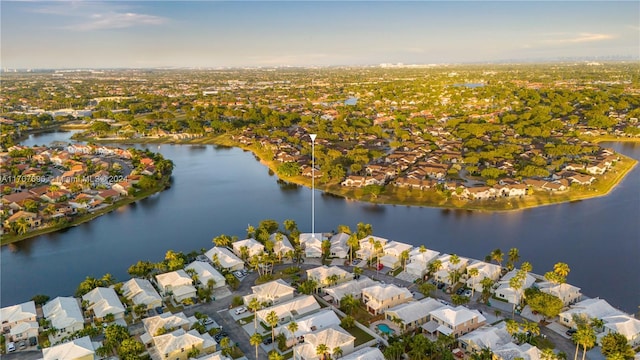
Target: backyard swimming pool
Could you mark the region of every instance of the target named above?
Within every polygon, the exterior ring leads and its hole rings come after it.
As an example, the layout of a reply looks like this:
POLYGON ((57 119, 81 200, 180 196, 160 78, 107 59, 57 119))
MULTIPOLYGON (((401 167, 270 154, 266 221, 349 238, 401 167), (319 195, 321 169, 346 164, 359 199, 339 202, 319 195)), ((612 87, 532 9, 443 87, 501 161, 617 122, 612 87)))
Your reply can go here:
POLYGON ((392 334, 394 331, 388 325, 384 324, 378 324, 377 327, 380 331, 388 335, 392 334))

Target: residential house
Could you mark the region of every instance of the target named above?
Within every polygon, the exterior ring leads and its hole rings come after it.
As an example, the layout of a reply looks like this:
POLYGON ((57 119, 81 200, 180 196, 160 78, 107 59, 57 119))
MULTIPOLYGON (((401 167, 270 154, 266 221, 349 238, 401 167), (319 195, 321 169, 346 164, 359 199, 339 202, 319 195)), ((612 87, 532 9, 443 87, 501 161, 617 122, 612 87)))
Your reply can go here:
POLYGON ((357 258, 364 260, 368 260, 372 258, 379 253, 377 249, 376 250, 375 244, 377 243, 381 246, 379 251, 381 252, 385 245, 387 244, 388 240, 384 238, 379 237, 370 235, 360 240, 360 249, 356 252, 357 258))
POLYGON ((257 311, 256 315, 259 320, 266 324, 266 316, 273 310, 277 315, 281 324, 298 318, 303 315, 307 314, 320 309, 320 306, 313 295, 303 295, 284 302, 279 303, 267 308, 257 311))
POLYGON ((365 347, 348 355, 339 357, 342 360, 385 360, 383 353, 376 347, 365 347))
POLYGON ((506 331, 506 323, 503 321, 494 326, 490 325, 485 325, 469 333, 463 335, 458 338, 459 347, 466 351, 474 353, 479 352, 486 348, 495 349, 512 342, 512 336, 506 331))
POLYGON ((25 219, 30 229, 36 228, 41 225, 41 218, 35 213, 19 210, 4 221, 4 226, 8 228, 11 227, 12 223, 16 222, 21 219, 25 219))
POLYGON ((482 186, 484 187, 470 187, 466 189, 469 194, 470 198, 479 200, 483 200, 491 198, 495 196, 495 189, 494 189, 490 187, 482 186))
POLYGON ((224 247, 214 247, 205 253, 206 257, 213 263, 213 265, 219 268, 225 269, 228 271, 233 271, 242 270, 244 267, 244 263, 241 259, 234 255, 231 251, 224 247))
POLYGON ((331 245, 330 250, 330 257, 336 258, 345 259, 349 257, 349 246, 347 245, 347 241, 351 235, 344 233, 339 233, 334 235, 330 238, 331 245))
POLYGON ((590 185, 594 180, 595 182, 595 177, 588 175, 581 174, 577 174, 568 178, 572 183, 576 183, 580 185, 590 185))
POLYGON ((199 261, 196 260, 190 264, 185 267, 185 270, 191 270, 195 271, 199 283, 206 287, 209 286, 209 282, 212 281, 212 287, 213 289, 222 287, 226 285, 226 281, 225 277, 216 270, 212 265, 207 262, 199 261))
POLYGON ((275 304, 292 299, 293 300, 295 288, 291 286, 281 279, 277 279, 260 285, 252 286, 252 293, 243 297, 245 305, 248 305, 253 298, 257 298, 260 303, 275 304))
POLYGON ((37 314, 34 301, 30 301, 0 309, 0 319, 2 326, 2 332, 6 337, 8 333, 8 341, 14 341, 25 340, 33 336, 38 336, 38 331, 37 314))
POLYGON ((97 320, 101 320, 109 314, 113 314, 116 319, 124 319, 125 308, 119 299, 115 291, 112 288, 98 287, 86 294, 82 296, 82 300, 88 303, 87 309, 93 312, 94 315, 97 320))
POLYGON ((156 316, 151 317, 141 320, 146 333, 141 336, 143 343, 147 344, 151 341, 153 337, 180 329, 187 331, 191 328, 191 326, 197 322, 196 317, 188 317, 182 312, 175 314, 169 312, 165 312, 156 316))
POLYGON ((589 322, 593 319, 602 319, 614 316, 624 315, 624 313, 610 305, 607 301, 597 298, 587 299, 574 304, 569 310, 560 313, 558 322, 566 327, 577 328, 573 318, 574 315, 582 318, 589 322))
POLYGON ((459 261, 455 264, 451 261, 452 255, 448 254, 443 254, 436 260, 439 260, 441 264, 441 268, 436 272, 433 275, 435 279, 448 285, 449 286, 453 286, 456 282, 452 281, 452 274, 456 273, 461 276, 464 272, 469 261, 469 259, 462 257, 458 257, 459 261))
POLYGON ((68 342, 46 348, 42 350, 43 360, 92 360, 97 359, 95 352, 95 348, 89 336, 85 336, 68 342))
POLYGON ((357 299, 362 299, 362 289, 375 285, 378 282, 376 282, 365 276, 361 276, 359 279, 355 279, 345 282, 341 284, 330 287, 324 289, 324 293, 326 294, 325 299, 333 303, 337 306, 340 306, 340 300, 347 295, 351 295, 357 299))
MULTIPOLYGON (((318 345, 325 344, 329 350, 329 354, 334 348, 340 347, 344 354, 350 354, 354 349, 355 337, 350 334, 339 326, 335 325, 304 335, 304 343, 294 347, 294 357, 303 360, 315 360, 321 358, 316 351, 318 345)), ((323 360, 326 357, 322 356, 323 360)))
POLYGON ((430 315, 431 312, 445 306, 440 302, 432 298, 427 297, 419 301, 411 301, 388 309, 384 312, 386 319, 395 323, 401 328, 403 332, 414 330, 429 321, 430 315))
POLYGON ((392 241, 383 246, 383 255, 380 259, 380 263, 387 267, 394 269, 399 267, 403 265, 401 260, 401 256, 404 251, 407 251, 407 255, 414 246, 407 244, 395 241, 392 241))
POLYGON ((249 239, 241 240, 237 241, 232 244, 233 251, 238 257, 243 258, 243 248, 246 248, 246 254, 250 257, 263 254, 264 252, 264 245, 252 238, 247 238, 249 239))
POLYGON ((136 278, 132 278, 123 284, 122 288, 123 296, 134 303, 134 305, 144 305, 147 310, 162 306, 162 299, 149 280, 136 278))
POLYGON ((334 311, 330 309, 324 309, 314 313, 295 320, 295 321, 298 326, 297 330, 293 334, 288 328, 289 323, 284 324, 276 328, 276 334, 284 334, 288 342, 297 343, 297 339, 311 332, 334 326, 339 326, 340 320, 334 311))
POLYGON ((155 276, 156 282, 161 292, 164 296, 171 296, 178 302, 191 298, 196 297, 196 289, 193 285, 193 280, 183 269, 161 274, 155 276))
POLYGON ((504 300, 512 304, 519 304, 521 299, 524 295, 524 291, 530 287, 535 283, 535 278, 528 273, 527 273, 520 289, 516 289, 512 288, 510 284, 510 280, 516 275, 518 271, 517 269, 513 269, 501 278, 498 283, 498 288, 495 290, 494 295, 496 298, 504 300))
POLYGON ((439 252, 421 247, 423 248, 416 248, 412 249, 409 255, 409 260, 406 266, 406 272, 415 276, 421 278, 427 273, 428 269, 428 265, 440 255, 439 252))
POLYGON ((454 308, 448 305, 447 305, 435 310, 430 313, 431 318, 430 322, 435 322, 438 326, 434 329, 439 333, 448 336, 452 336, 455 338, 468 333, 486 324, 486 319, 481 313, 476 310, 471 310, 463 306, 459 306, 454 308))
POLYGON ((609 333, 617 333, 623 335, 627 340, 630 345, 634 348, 640 346, 640 320, 639 320, 627 314, 617 315, 607 317, 602 320, 605 322, 604 331, 599 337, 598 342, 600 343, 602 337, 609 333))
POLYGON ((403 287, 399 287, 393 284, 378 284, 362 289, 362 299, 368 311, 375 315, 383 313, 387 309, 409 301, 413 299, 413 296, 409 290, 403 287))
POLYGON ((323 265, 307 270, 307 279, 310 280, 316 281, 317 285, 317 289, 325 288, 333 285, 342 283, 353 279, 354 275, 353 274, 338 267, 334 266, 329 267, 325 265, 323 265))
POLYGON ((270 235, 269 240, 274 243, 273 252, 281 258, 285 256, 290 252, 293 253, 295 250, 287 236, 281 233, 274 233, 270 235))
POLYGON ((42 308, 44 317, 50 321, 52 327, 58 330, 57 332, 49 337, 51 343, 55 343, 61 338, 73 334, 74 332, 82 330, 84 327, 84 319, 80 305, 77 298, 71 297, 57 297, 44 305, 42 308))
POLYGON ((189 353, 194 350, 197 350, 199 354, 206 354, 215 352, 217 348, 217 344, 213 338, 207 333, 201 334, 196 330, 185 331, 182 328, 169 333, 153 337, 153 343, 154 347, 148 352, 153 360, 186 360, 190 358, 189 353))
POLYGON ((582 295, 580 291, 581 289, 575 286, 565 283, 542 282, 536 285, 543 292, 553 295, 557 297, 562 301, 565 306, 568 306, 575 303, 580 300, 582 295))
POLYGON ((299 240, 301 247, 304 249, 306 258, 318 258, 322 257, 322 242, 328 239, 324 234, 320 233, 301 233, 299 236, 299 240))
POLYGON ((471 264, 467 266, 467 273, 468 275, 470 269, 478 269, 478 275, 474 277, 467 275, 466 284, 469 288, 473 288, 475 291, 480 292, 482 291, 482 286, 481 281, 487 277, 495 282, 500 278, 501 272, 501 266, 498 265, 476 260, 473 260, 471 264))
POLYGON ((518 345, 512 342, 510 342, 493 350, 493 358, 496 360, 542 360, 542 352, 536 347, 527 343, 522 344, 518 345))

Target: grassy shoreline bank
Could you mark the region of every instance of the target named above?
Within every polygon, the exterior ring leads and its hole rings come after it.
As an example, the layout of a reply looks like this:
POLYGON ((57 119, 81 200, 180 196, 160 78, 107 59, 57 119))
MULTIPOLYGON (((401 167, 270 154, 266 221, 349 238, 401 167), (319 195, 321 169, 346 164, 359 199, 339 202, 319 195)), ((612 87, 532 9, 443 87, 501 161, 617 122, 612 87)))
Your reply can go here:
MULTIPOLYGON (((409 206, 428 207, 456 210, 491 212, 513 211, 557 204, 584 200, 608 195, 625 176, 637 165, 637 160, 621 155, 621 159, 610 172, 600 178, 592 186, 573 187, 569 190, 556 193, 537 191, 523 198, 509 198, 489 200, 466 200, 453 197, 448 198, 440 193, 432 191, 421 191, 389 187, 382 193, 378 195, 365 194, 363 190, 343 187, 339 184, 315 184, 315 188, 331 195, 342 197, 349 201, 361 201, 379 205, 409 206)), ((252 152, 267 167, 276 174, 281 180, 305 187, 311 187, 311 179, 303 176, 288 177, 277 173, 276 169, 279 163, 274 160, 267 160, 263 151, 253 146, 248 146, 234 141, 226 134, 221 135, 204 137, 194 139, 176 140, 163 138, 122 140, 118 139, 81 139, 107 143, 166 144, 213 145, 236 147, 252 152)), ((640 138, 599 137, 590 139, 595 142, 627 142, 640 143, 640 138)))

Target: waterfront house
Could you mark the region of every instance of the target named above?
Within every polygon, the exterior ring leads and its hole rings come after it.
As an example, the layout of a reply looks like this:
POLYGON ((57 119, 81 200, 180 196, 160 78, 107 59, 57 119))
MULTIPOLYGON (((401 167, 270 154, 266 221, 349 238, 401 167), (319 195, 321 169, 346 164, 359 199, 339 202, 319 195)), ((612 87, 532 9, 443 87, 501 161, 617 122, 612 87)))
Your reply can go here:
POLYGON ((471 310, 463 306, 459 306, 454 308, 446 304, 445 306, 430 312, 431 322, 432 322, 438 325, 432 333, 436 332, 448 336, 452 336, 455 338, 468 333, 486 324, 486 318, 476 310, 471 310))
MULTIPOLYGON (((337 347, 341 348, 344 354, 350 354, 354 349, 355 337, 350 334, 339 326, 335 325, 309 333, 304 336, 304 343, 294 347, 293 351, 295 358, 305 360, 314 360, 322 358, 317 354, 317 350, 318 345, 322 344, 326 345, 329 350, 328 353, 337 347)), ((323 354, 322 359, 326 358, 323 354)))
POLYGON ((148 344, 152 339, 152 338, 161 334, 173 331, 180 328, 186 331, 190 329, 192 325, 196 323, 197 319, 194 317, 186 317, 184 313, 180 312, 180 313, 173 314, 169 312, 165 312, 156 316, 151 317, 141 320, 146 333, 141 336, 143 343, 148 344))
POLYGON ((265 303, 269 305, 275 304, 292 299, 293 300, 295 288, 291 286, 281 279, 277 279, 260 285, 252 286, 252 293, 243 297, 244 303, 247 306, 253 298, 257 298, 261 305, 265 303))
POLYGON ((214 247, 205 253, 206 257, 212 262, 214 266, 224 269, 228 271, 233 271, 242 270, 244 267, 244 263, 241 259, 234 255, 231 251, 224 247, 214 247))
POLYGON ((624 313, 610 305, 607 301, 598 298, 588 299, 579 302, 571 306, 570 309, 560 313, 558 322, 566 327, 577 328, 573 318, 574 315, 580 317, 589 322, 593 319, 602 319, 613 316, 624 315, 624 313))
POLYGON ((579 185, 590 185, 594 180, 595 182, 595 177, 590 175, 579 174, 575 174, 567 179, 570 180, 572 184, 575 183, 579 185))
POLYGON ((428 249, 423 247, 412 249, 409 255, 409 260, 406 266, 406 272, 419 278, 421 278, 427 273, 428 269, 428 264, 437 258, 440 254, 439 252, 428 249))
POLYGON ((207 333, 201 334, 195 330, 186 331, 183 329, 179 329, 172 332, 153 337, 153 347, 148 350, 150 355, 153 360, 186 360, 190 358, 190 353, 195 350, 200 354, 206 354, 215 352, 217 348, 217 344, 213 338, 207 333))
POLYGON ((480 292, 482 291, 482 286, 481 281, 486 278, 496 281, 500 278, 501 272, 501 267, 498 265, 476 260, 473 260, 471 264, 467 266, 467 273, 468 275, 470 269, 478 269, 478 275, 474 277, 467 275, 466 284, 469 288, 473 288, 475 291, 480 292))
POLYGON ((504 275, 498 282, 498 288, 495 290, 494 295, 496 298, 504 300, 512 304, 518 304, 523 296, 524 294, 524 290, 532 286, 535 282, 535 278, 528 273, 526 275, 521 288, 517 289, 512 288, 510 284, 510 280, 516 275, 518 271, 517 269, 513 269, 513 270, 504 275))
POLYGON ((276 304, 258 311, 256 313, 258 320, 266 324, 268 323, 266 320, 267 315, 273 310, 276 314, 281 324, 298 318, 303 315, 313 312, 320 309, 320 306, 313 295, 304 295, 293 298, 287 301, 276 304))
POLYGON ((368 311, 375 315, 381 314, 385 310, 395 306, 409 301, 413 299, 413 296, 409 290, 403 287, 399 287, 393 284, 378 284, 362 289, 362 299, 368 311))
POLYGON ((335 258, 345 259, 349 257, 349 248, 347 244, 347 240, 349 239, 350 235, 345 233, 340 233, 333 235, 330 239, 331 244, 330 251, 330 257, 335 258))
POLYGON ((552 295, 558 297, 562 301, 565 306, 569 306, 569 305, 579 301, 582 295, 580 291, 581 289, 572 285, 565 283, 542 282, 536 285, 541 291, 552 295))
POLYGON ((607 334, 612 333, 617 333, 623 335, 627 340, 630 345, 634 348, 640 346, 640 320, 626 314, 621 314, 607 317, 603 319, 604 323, 604 332, 598 335, 598 343, 600 343, 601 338, 607 334))
POLYGON ((124 319, 125 308, 119 299, 115 291, 112 288, 98 287, 86 294, 82 296, 82 300, 88 302, 87 310, 92 311, 96 320, 102 320, 109 314, 113 314, 116 319, 124 319))
POLYGON ((198 281, 201 285, 206 287, 209 286, 209 282, 212 281, 212 289, 218 288, 222 287, 226 285, 226 281, 225 277, 216 270, 212 265, 207 262, 201 261, 196 260, 190 264, 185 267, 185 270, 193 270, 197 276, 198 281))
POLYGON ((132 278, 123 284, 122 288, 123 296, 135 305, 144 305, 147 310, 162 306, 162 299, 149 280, 136 278, 132 278))
POLYGON ((48 335, 51 343, 54 343, 63 337, 68 336, 84 328, 84 319, 80 305, 77 298, 71 297, 57 297, 44 305, 42 308, 44 317, 50 321, 52 327, 57 329, 57 333, 48 335))
POLYGON ((376 282, 365 276, 361 276, 359 279, 355 279, 345 282, 341 284, 330 287, 324 289, 325 296, 325 300, 332 302, 337 306, 340 306, 340 300, 347 295, 351 295, 357 299, 362 299, 362 289, 375 285, 378 282, 376 282))
POLYGON ((324 309, 319 311, 295 320, 295 321, 298 326, 297 330, 293 333, 287 328, 290 322, 276 328, 276 334, 284 334, 288 343, 296 343, 298 338, 314 331, 321 330, 328 327, 340 325, 340 320, 333 310, 329 309, 324 309))
POLYGON ((384 238, 379 237, 370 235, 360 240, 360 249, 356 252, 357 258, 364 260, 368 260, 375 256, 380 252, 381 252, 385 245, 387 244, 388 240, 384 238), (382 247, 378 251, 375 246, 376 243, 382 247))
POLYGON ((316 289, 321 289, 330 286, 343 283, 350 280, 354 278, 353 274, 340 268, 336 266, 330 266, 331 267, 324 265, 306 270, 307 275, 307 279, 315 281, 317 285, 316 289))
POLYGON ((183 269, 179 270, 157 275, 155 276, 156 282, 163 296, 171 296, 178 302, 188 299, 196 296, 196 289, 193 285, 193 280, 183 269))
POLYGON ((474 353, 481 352, 484 348, 494 349, 512 342, 512 336, 506 331, 506 323, 503 321, 494 326, 490 325, 485 325, 469 333, 463 335, 458 338, 459 347, 466 351, 474 353))
POLYGON ((299 236, 299 241, 301 246, 305 252, 305 257, 310 258, 320 258, 322 255, 322 242, 328 239, 324 234, 320 233, 301 233, 299 236))
POLYGON ((380 263, 389 268, 394 269, 399 267, 403 265, 401 261, 401 254, 405 251, 410 251, 413 246, 411 245, 395 241, 391 241, 384 245, 383 250, 383 255, 380 259, 380 263))
POLYGON ((396 324, 403 332, 412 331, 429 321, 431 312, 445 306, 440 302, 432 298, 427 297, 419 301, 412 301, 387 309, 384 313, 387 320, 396 324))
POLYGON ((95 352, 95 347, 89 336, 87 336, 76 339, 46 348, 42 350, 43 360, 92 360, 97 359, 95 352))
POLYGON ((33 336, 38 336, 38 331, 37 314, 34 301, 29 301, 20 304, 2 308, 0 311, 0 320, 2 324, 2 333, 6 335, 9 341, 16 341, 25 340, 33 336))
POLYGON ((273 252, 281 258, 285 256, 290 252, 293 253, 295 250, 287 236, 281 233, 274 233, 270 235, 269 240, 273 242, 274 246, 273 247, 273 252))
POLYGON ((461 276, 464 272, 469 261, 469 259, 462 257, 458 257, 459 260, 460 261, 454 264, 451 260, 453 255, 448 254, 444 254, 437 258, 441 264, 441 268, 436 272, 433 275, 435 279, 448 285, 449 286, 453 286, 456 282, 452 281, 452 274, 456 273, 461 276))
POLYGON ((263 254, 264 252, 264 245, 252 238, 247 238, 249 239, 241 240, 237 241, 232 244, 233 251, 238 257, 243 258, 243 248, 246 248, 246 254, 250 257, 263 254))

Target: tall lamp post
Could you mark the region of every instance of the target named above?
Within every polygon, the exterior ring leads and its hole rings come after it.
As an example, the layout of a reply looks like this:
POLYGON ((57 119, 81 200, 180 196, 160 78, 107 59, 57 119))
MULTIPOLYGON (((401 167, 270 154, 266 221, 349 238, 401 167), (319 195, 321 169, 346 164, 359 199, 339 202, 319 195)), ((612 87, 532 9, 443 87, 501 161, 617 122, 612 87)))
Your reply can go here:
POLYGON ((310 137, 312 141, 312 190, 311 194, 312 214, 312 236, 315 236, 315 228, 314 223, 315 219, 314 210, 314 198, 315 176, 315 156, 314 149, 315 141, 317 134, 310 134, 310 137))

